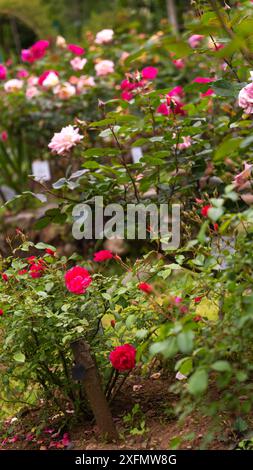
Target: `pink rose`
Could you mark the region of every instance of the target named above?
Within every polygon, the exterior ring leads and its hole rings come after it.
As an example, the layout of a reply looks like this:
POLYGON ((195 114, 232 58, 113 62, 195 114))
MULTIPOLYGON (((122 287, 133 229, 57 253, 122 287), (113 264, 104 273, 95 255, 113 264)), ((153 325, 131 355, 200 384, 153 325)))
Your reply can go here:
POLYGON ((195 35, 190 36, 188 40, 189 45, 191 46, 189 47, 195 48, 199 46, 204 37, 203 35, 193 34, 195 35))
POLYGON ((102 44, 106 44, 111 42, 113 38, 114 33, 112 29, 103 29, 96 34, 95 43, 100 45, 102 44))
POLYGON ((114 72, 114 63, 110 60, 102 60, 95 65, 96 75, 99 76, 105 76, 114 72))
POLYGON ((245 113, 248 114, 252 114, 253 112, 253 83, 250 83, 240 90, 238 98, 238 103, 241 108, 243 108, 245 113))
POLYGON ((0 64, 0 80, 5 80, 7 76, 7 71, 6 67, 2 64, 0 64))
POLYGON ((206 77, 196 77, 193 81, 193 83, 206 84, 214 81, 215 80, 214 78, 206 77))
POLYGON ((113 254, 110 250, 100 250, 94 254, 94 261, 98 262, 102 262, 109 259, 113 258, 114 255, 113 254))
POLYGON ((68 290, 69 291, 73 293, 78 295, 83 294, 87 291, 86 290, 92 281, 92 279, 88 271, 84 268, 80 266, 76 266, 68 270, 65 274, 65 284, 68 290))
POLYGON ((86 65, 87 61, 87 59, 85 58, 81 59, 81 58, 77 56, 71 60, 70 63, 74 71, 78 71, 82 70, 85 65, 86 65))
POLYGON ((5 129, 4 131, 2 131, 0 136, 2 141, 4 142, 8 140, 8 133, 5 129))
POLYGON ((141 73, 143 79, 151 80, 155 79, 158 73, 158 69, 154 67, 150 66, 144 68, 141 73))
POLYGON ((250 179, 252 169, 253 165, 245 162, 244 165, 244 170, 240 173, 234 177, 233 184, 237 186, 238 187, 242 185, 248 180, 250 179))
POLYGON ((179 70, 184 68, 185 66, 185 61, 182 59, 176 59, 171 61, 173 62, 173 63, 178 70, 179 68, 179 70))
POLYGON ((192 141, 190 136, 184 136, 182 137, 183 141, 184 142, 178 143, 177 147, 179 150, 183 150, 188 148, 192 145, 192 141))
POLYGON ((24 69, 22 69, 17 72, 17 77, 20 78, 27 78, 29 75, 28 71, 24 69))
POLYGON ((175 98, 175 96, 180 98, 184 96, 184 91, 182 87, 183 86, 177 86, 175 87, 166 95, 172 97, 174 96, 175 98))
POLYGON ((83 48, 80 46, 73 44, 69 44, 67 47, 69 51, 76 55, 83 55, 85 52, 84 48, 83 48))

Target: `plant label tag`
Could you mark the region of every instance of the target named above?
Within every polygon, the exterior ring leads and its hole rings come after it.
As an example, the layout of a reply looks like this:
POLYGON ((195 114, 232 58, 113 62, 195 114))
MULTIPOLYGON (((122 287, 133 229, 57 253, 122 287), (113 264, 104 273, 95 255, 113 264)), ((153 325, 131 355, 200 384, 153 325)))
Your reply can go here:
POLYGON ((48 161, 44 161, 36 160, 32 163, 32 171, 36 181, 48 181, 52 178, 51 177, 50 169, 48 161))
POLYGON ((131 150, 131 152, 133 163, 139 163, 140 159, 143 157, 142 148, 140 147, 132 147, 131 150))

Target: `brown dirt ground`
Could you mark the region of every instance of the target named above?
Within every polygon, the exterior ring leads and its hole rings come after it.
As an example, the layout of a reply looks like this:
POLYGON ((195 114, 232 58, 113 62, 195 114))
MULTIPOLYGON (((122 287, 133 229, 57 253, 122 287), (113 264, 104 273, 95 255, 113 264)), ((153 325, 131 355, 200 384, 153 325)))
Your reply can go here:
MULTIPOLYGON (((96 450, 131 449, 136 450, 145 449, 149 450, 164 449, 171 449, 171 441, 176 438, 180 439, 179 449, 197 449, 201 447, 203 439, 207 435, 210 423, 210 418, 200 416, 196 413, 188 416, 181 424, 172 412, 177 403, 177 396, 169 391, 170 381, 161 378, 155 379, 150 378, 132 377, 128 381, 113 404, 112 411, 115 423, 120 435, 120 442, 107 444, 99 439, 98 429, 91 422, 87 422, 62 429, 61 434, 68 431, 71 441, 70 448, 74 450, 96 450), (135 436, 131 435, 127 426, 123 421, 123 416, 130 412, 135 403, 139 403, 147 430, 144 434, 135 436), (141 385, 139 390, 133 392, 133 385, 141 385), (170 412, 166 414, 165 404, 170 412)), ((44 450, 48 449, 51 436, 41 434, 35 441, 29 442, 24 439, 25 435, 41 426, 41 418, 43 411, 43 407, 34 411, 30 410, 15 423, 12 436, 16 434, 20 437, 16 443, 5 443, 0 449, 39 449, 44 450)), ((233 433, 228 419, 220 417, 222 432, 209 445, 210 450, 232 449, 240 439, 233 433)), ((58 421, 46 421, 44 427, 53 427, 58 430, 61 425, 61 417, 58 421)), ((0 444, 6 435, 6 431, 0 431, 0 444)))

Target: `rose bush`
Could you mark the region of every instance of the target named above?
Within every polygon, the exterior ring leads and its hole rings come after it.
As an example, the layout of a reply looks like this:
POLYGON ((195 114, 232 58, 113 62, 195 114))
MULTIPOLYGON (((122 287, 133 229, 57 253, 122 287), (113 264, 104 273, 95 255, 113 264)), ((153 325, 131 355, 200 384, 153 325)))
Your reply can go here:
MULTIPOLYGON (((103 31, 84 46, 68 45, 61 39, 57 47, 65 49, 61 63, 56 48, 54 60, 47 60, 50 46, 44 47, 43 57, 32 61, 31 67, 38 67, 41 59, 45 70, 33 70, 41 85, 26 78, 6 78, 4 68, 2 94, 6 123, 10 122, 9 108, 12 103, 24 103, 28 88, 33 96, 28 105, 40 103, 40 113, 50 110, 44 122, 60 109, 64 112, 52 122, 42 137, 45 155, 50 149, 53 159, 63 166, 63 175, 45 189, 45 195, 56 204, 35 225, 40 229, 58 220, 71 226, 74 220, 73 210, 78 203, 88 203, 94 209, 96 196, 103 196, 104 204, 120 202, 125 216, 128 204, 141 203, 146 207, 152 203, 181 203, 181 245, 173 251, 164 249, 159 235, 151 237, 154 227, 147 223, 147 239, 126 244, 122 256, 98 240, 96 249, 90 243, 84 256, 74 255, 68 260, 49 252, 34 259, 16 258, 14 254, 2 262, 0 288, 1 333, 3 345, 1 360, 6 372, 3 376, 2 390, 14 393, 13 379, 18 377, 22 392, 34 384, 59 405, 62 398, 70 400, 77 410, 81 400, 78 386, 71 380, 71 342, 84 336, 89 340, 101 371, 105 390, 110 391, 110 361, 115 371, 130 373, 137 363, 144 371, 155 364, 169 376, 173 391, 181 396, 177 411, 184 416, 194 410, 212 416, 214 427, 224 412, 234 419, 234 428, 239 431, 246 429, 252 408, 252 229, 252 96, 251 76, 253 40, 249 2, 241 2, 237 9, 224 9, 215 2, 215 8, 195 4, 195 11, 182 38, 173 38, 165 29, 149 38, 139 37, 122 48, 118 35, 103 31), (70 68, 75 72, 74 79, 70 79, 70 68)), ((34 54, 30 51, 24 54, 29 63, 34 54)), ((24 241, 21 251, 33 246, 24 241)))

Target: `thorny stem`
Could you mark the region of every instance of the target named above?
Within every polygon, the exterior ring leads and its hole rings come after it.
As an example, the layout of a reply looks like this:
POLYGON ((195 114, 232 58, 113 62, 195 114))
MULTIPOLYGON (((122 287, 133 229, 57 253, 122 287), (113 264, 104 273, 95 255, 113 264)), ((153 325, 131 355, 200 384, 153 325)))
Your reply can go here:
POLYGON ((123 153, 123 149, 113 128, 113 126, 109 126, 110 129, 112 133, 116 143, 118 147, 121 152, 121 157, 120 155, 121 162, 125 169, 132 183, 134 191, 135 196, 137 201, 140 202, 140 200, 138 190, 134 179, 125 161, 123 153))

